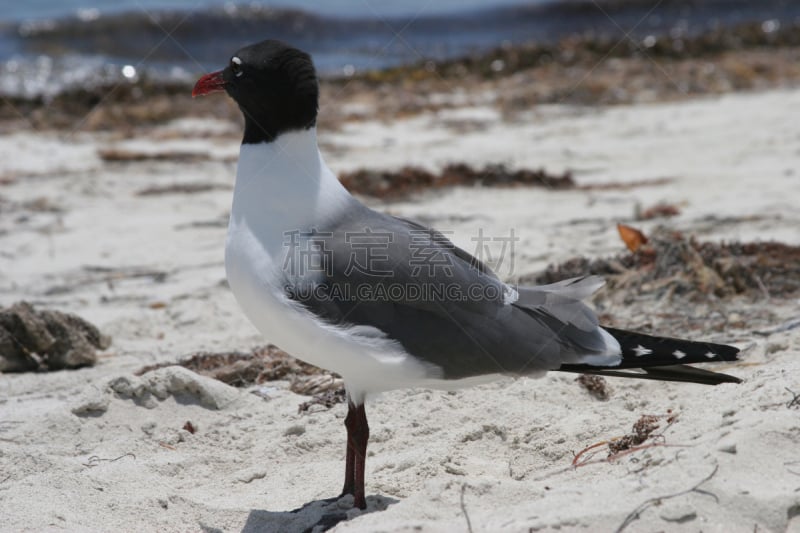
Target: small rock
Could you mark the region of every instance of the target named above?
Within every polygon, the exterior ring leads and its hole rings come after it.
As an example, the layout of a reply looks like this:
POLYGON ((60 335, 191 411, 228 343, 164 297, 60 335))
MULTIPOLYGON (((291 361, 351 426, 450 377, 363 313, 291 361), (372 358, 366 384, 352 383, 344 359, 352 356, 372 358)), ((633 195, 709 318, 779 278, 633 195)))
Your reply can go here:
POLYGON ((153 435, 157 425, 155 421, 150 421, 143 424, 142 423, 141 429, 146 435, 151 436, 153 435))
POLYGON ((140 394, 142 386, 138 379, 138 378, 126 376, 120 376, 109 381, 108 385, 111 390, 123 397, 132 397, 140 394))
POLYGON ((111 342, 110 338, 104 335, 93 325, 76 315, 49 310, 36 311, 30 303, 20 301, 5 309, 0 309, 0 372, 13 372, 75 368, 93 365, 97 361, 96 349, 107 349, 111 342))
POLYGON ((131 376, 122 376, 112 379, 109 383, 109 388, 115 392, 121 397, 133 399, 137 404, 150 408, 154 407, 158 404, 155 399, 163 400, 171 396, 197 403, 207 408, 217 410, 225 408, 239 398, 240 394, 238 390, 214 379, 202 376, 181 366, 176 365, 161 368, 145 373, 141 377, 131 376))
POLYGON ((255 469, 253 470, 248 470, 240 474, 237 478, 238 481, 246 484, 251 482, 257 479, 262 479, 266 477, 266 470, 255 469))
POLYGON ((443 465, 446 472, 453 475, 464 476, 466 475, 466 471, 462 468, 451 463, 443 465))
POLYGON ((737 454, 737 447, 735 442, 731 440, 727 440, 722 440, 719 444, 717 448, 718 451, 731 454, 737 454))
POLYGON ((74 415, 83 417, 86 416, 99 416, 105 413, 109 407, 110 401, 109 396, 101 391, 97 390, 94 390, 83 397, 71 410, 74 415))
POLYGON ((678 523, 684 523, 693 520, 697 517, 696 511, 692 505, 685 503, 665 503, 662 508, 659 515, 664 521, 678 523))
POLYGON ((190 397, 205 407, 216 410, 223 409, 238 399, 241 394, 235 388, 214 379, 202 376, 183 367, 176 365, 155 370, 140 377, 147 385, 152 394, 162 400, 171 395, 176 396, 190 397))
POLYGON ((157 403, 150 391, 142 380, 134 376, 120 376, 109 381, 108 386, 110 390, 116 393, 119 397, 132 400, 138 405, 151 409, 156 407, 157 403))
POLYGON ((770 343, 766 345, 765 352, 767 355, 787 350, 789 347, 787 343, 773 342, 775 343, 770 343))
POLYGON ((297 436, 301 435, 305 433, 305 426, 301 425, 293 425, 289 427, 284 431, 284 436, 297 436))

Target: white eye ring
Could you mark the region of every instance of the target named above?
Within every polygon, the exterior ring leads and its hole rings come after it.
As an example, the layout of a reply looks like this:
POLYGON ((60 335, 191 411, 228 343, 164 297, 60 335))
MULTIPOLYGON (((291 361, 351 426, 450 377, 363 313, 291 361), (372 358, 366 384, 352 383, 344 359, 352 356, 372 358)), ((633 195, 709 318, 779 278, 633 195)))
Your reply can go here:
POLYGON ((242 63, 241 59, 235 56, 231 59, 231 63, 236 66, 233 69, 235 77, 239 77, 243 75, 243 71, 240 67, 242 63))

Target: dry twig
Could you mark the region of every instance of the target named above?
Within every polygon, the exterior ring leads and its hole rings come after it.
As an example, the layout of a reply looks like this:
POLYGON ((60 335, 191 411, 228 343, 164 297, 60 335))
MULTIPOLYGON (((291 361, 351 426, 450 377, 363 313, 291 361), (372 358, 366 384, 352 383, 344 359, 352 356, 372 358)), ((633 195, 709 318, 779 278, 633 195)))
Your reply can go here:
POLYGON ((786 405, 787 408, 800 407, 800 393, 796 393, 788 388, 785 388, 789 393, 793 395, 793 397, 786 405))
POLYGON ((461 488, 460 501, 460 507, 465 517, 467 524, 467 529, 469 533, 473 533, 471 522, 467 511, 464 498, 466 489, 468 485, 464 483, 461 488))
POLYGON ((101 458, 95 455, 89 457, 86 463, 83 463, 83 466, 91 468, 98 466, 102 462, 115 462, 123 458, 130 456, 135 460, 136 458, 135 454, 128 452, 118 457, 110 459, 105 458, 101 458))
POLYGON ((787 471, 795 475, 796 475, 800 476, 800 470, 795 470, 788 467, 796 465, 800 465, 800 461, 792 461, 788 462, 785 462, 783 465, 787 467, 787 471))
POLYGON ((660 504, 662 501, 684 495, 694 492, 710 496, 718 503, 719 501, 718 497, 712 493, 708 491, 700 489, 699 487, 714 477, 720 467, 716 465, 711 473, 689 489, 677 493, 651 498, 645 501, 634 509, 625 519, 621 525, 615 531, 615 533, 620 533, 633 522, 639 518, 642 512, 651 506, 660 504))

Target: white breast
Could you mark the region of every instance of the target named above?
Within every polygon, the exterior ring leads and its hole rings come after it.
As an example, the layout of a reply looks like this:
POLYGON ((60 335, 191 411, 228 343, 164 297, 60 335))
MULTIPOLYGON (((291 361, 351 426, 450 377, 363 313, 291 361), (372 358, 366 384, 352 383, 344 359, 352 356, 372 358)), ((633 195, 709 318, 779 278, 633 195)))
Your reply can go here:
POLYGON ((319 155, 313 130, 282 135, 272 143, 242 145, 226 244, 225 263, 229 285, 245 314, 269 341, 302 360, 336 372, 344 377, 351 394, 386 390, 417 385, 437 375, 436 369, 412 358, 396 343, 371 331, 346 330, 319 321, 306 309, 286 297, 282 271, 285 257, 289 250, 286 245, 286 232, 305 231, 323 224, 339 210, 348 208, 355 201, 327 168, 319 155))

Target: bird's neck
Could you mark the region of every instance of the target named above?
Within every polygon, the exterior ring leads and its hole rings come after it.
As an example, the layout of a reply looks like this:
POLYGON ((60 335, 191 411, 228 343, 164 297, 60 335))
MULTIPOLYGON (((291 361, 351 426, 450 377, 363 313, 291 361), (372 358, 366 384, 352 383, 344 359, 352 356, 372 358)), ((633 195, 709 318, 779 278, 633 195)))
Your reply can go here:
POLYGON ((346 190, 326 165, 318 149, 315 128, 284 133, 271 142, 241 145, 232 210, 232 222, 243 223, 263 235, 274 234, 276 238, 285 231, 304 231, 312 227, 321 227, 357 202, 346 190))

